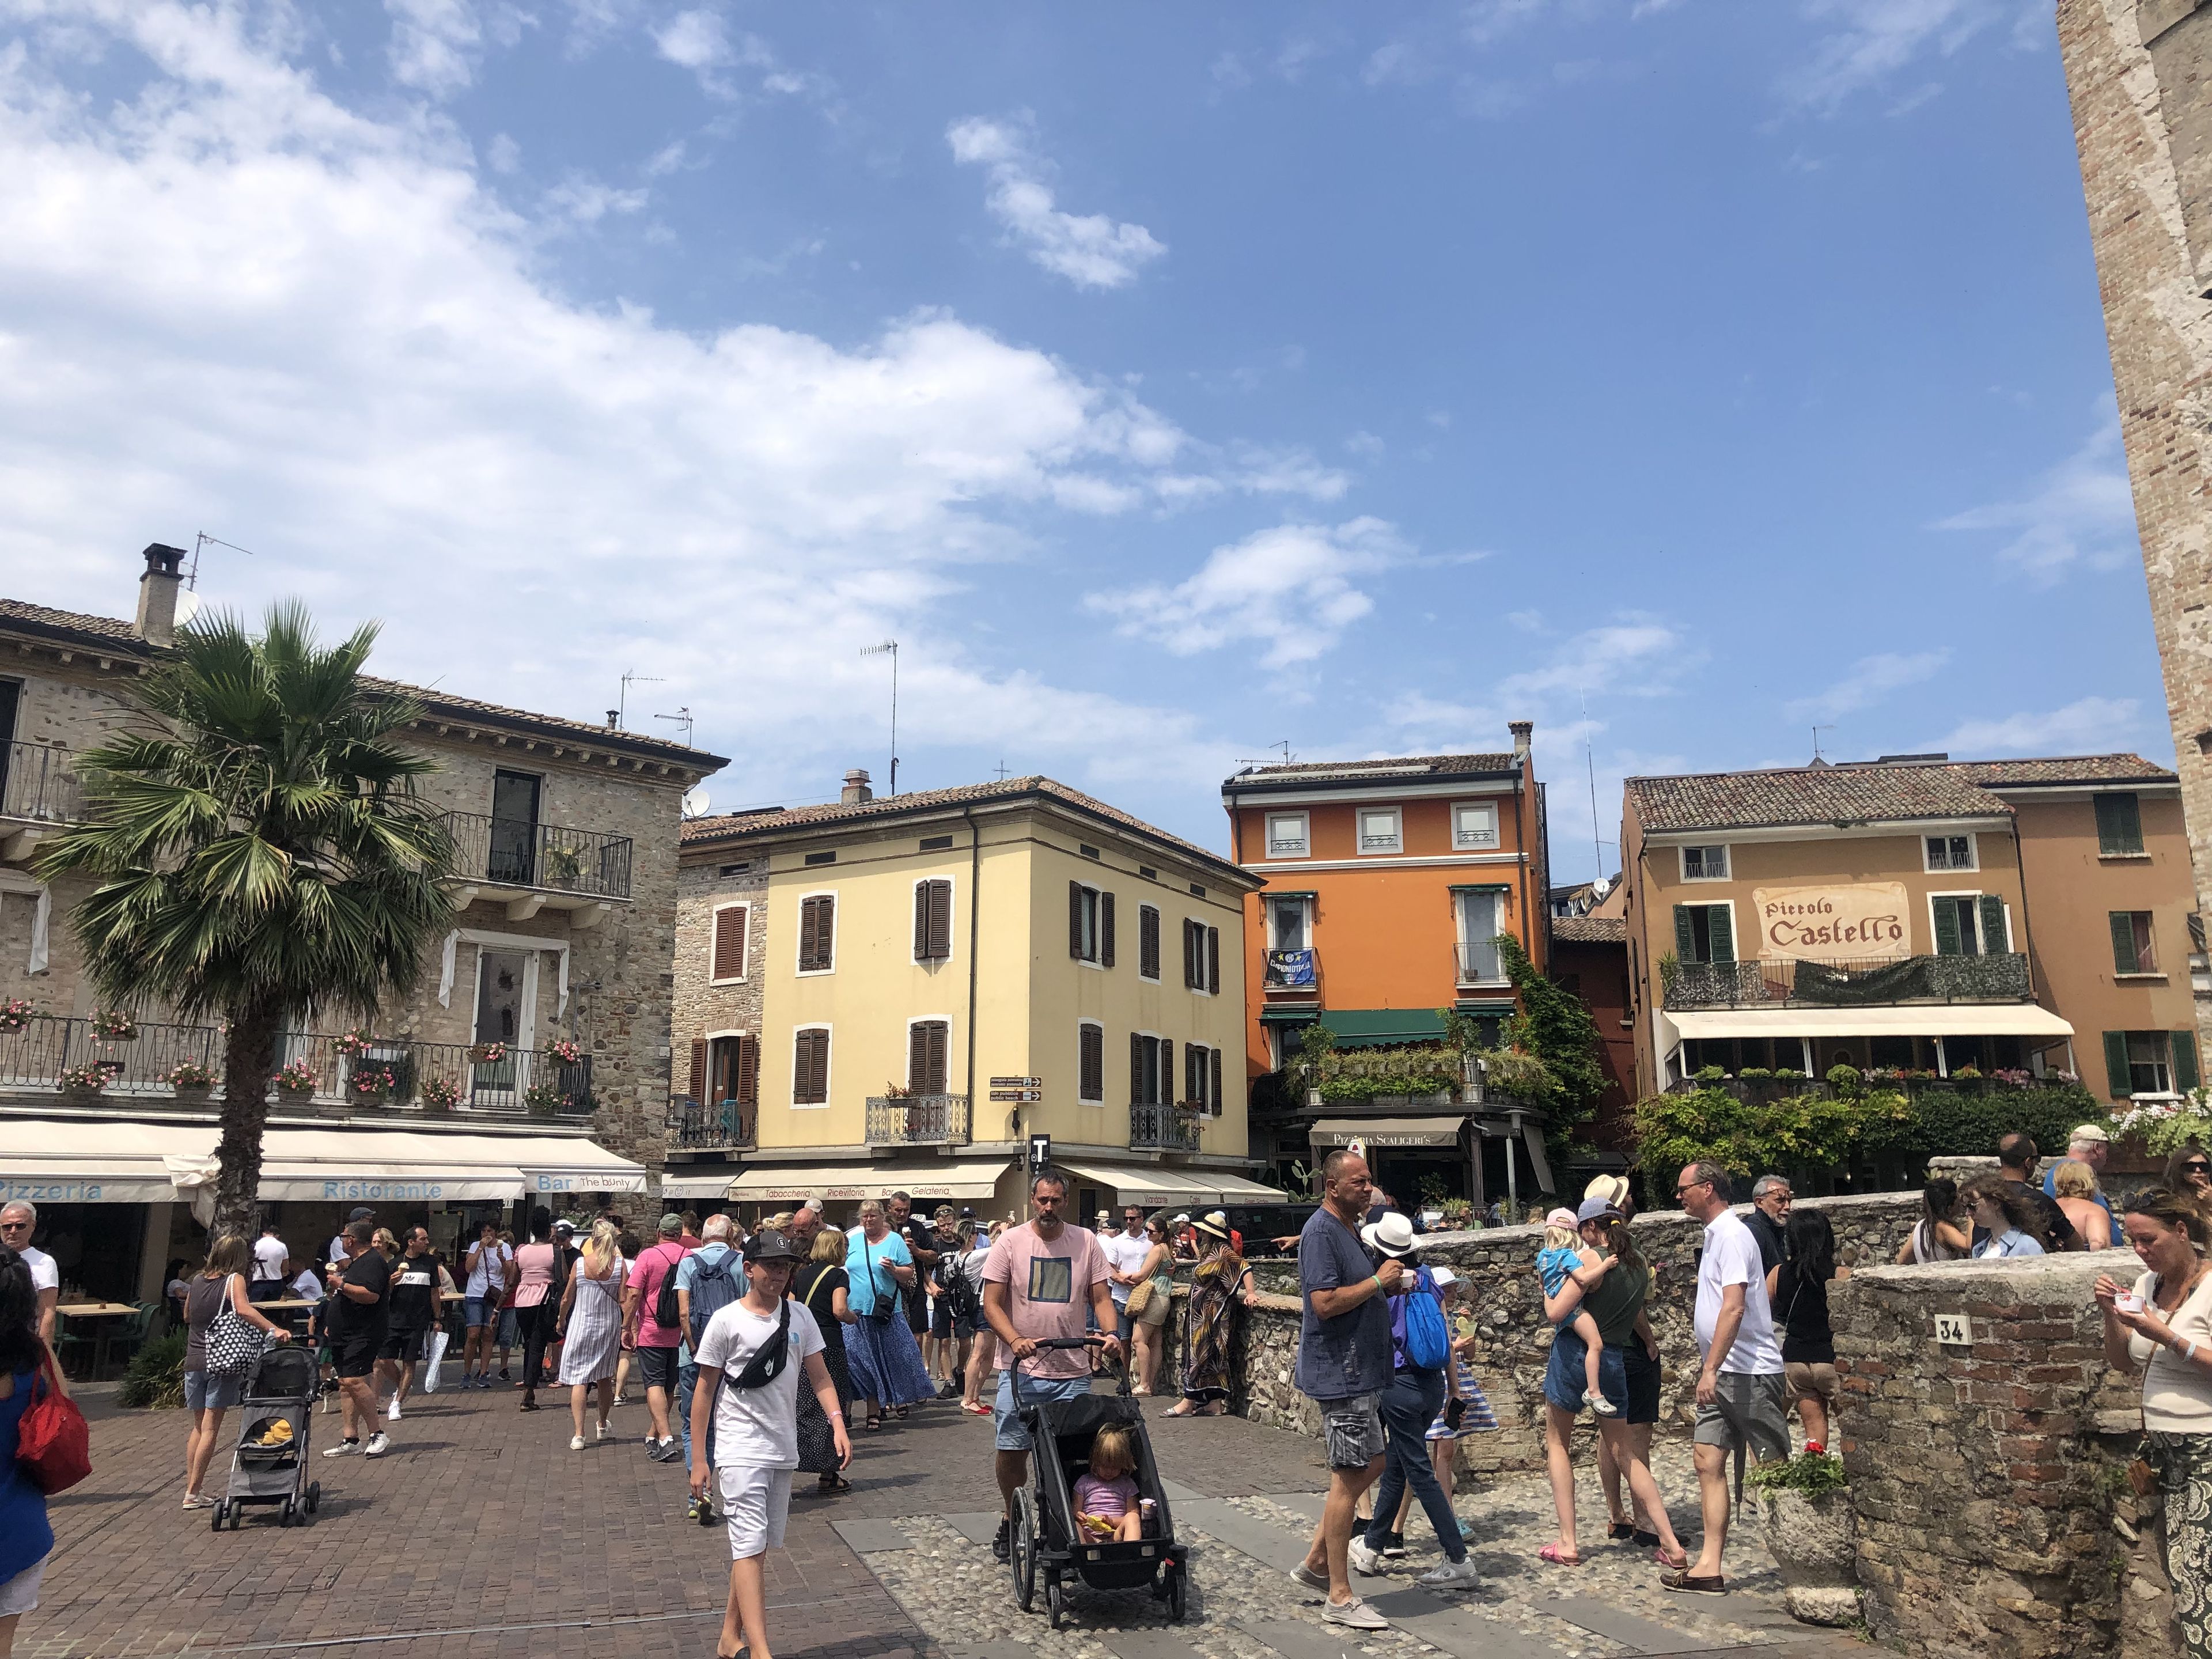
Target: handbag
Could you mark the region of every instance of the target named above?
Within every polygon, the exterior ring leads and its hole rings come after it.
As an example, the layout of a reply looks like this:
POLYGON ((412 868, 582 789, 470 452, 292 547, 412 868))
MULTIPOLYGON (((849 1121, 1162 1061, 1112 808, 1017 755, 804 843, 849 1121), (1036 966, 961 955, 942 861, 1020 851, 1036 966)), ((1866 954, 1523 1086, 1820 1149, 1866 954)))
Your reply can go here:
POLYGON ((1125 1304, 1125 1311, 1131 1319, 1140 1318, 1151 1304, 1155 1290, 1156 1280, 1149 1276, 1131 1288, 1125 1304))
POLYGON ((33 1484, 47 1495, 60 1493, 86 1479, 91 1471, 88 1425, 80 1409, 61 1389, 52 1353, 49 1348, 32 1384, 33 1398, 19 1419, 17 1462, 33 1484))
POLYGON ((223 1281, 222 1306, 209 1327, 204 1341, 207 1372, 222 1376, 243 1376, 259 1357, 267 1340, 264 1333, 237 1312, 231 1300, 230 1284, 236 1275, 231 1275, 223 1281))
POLYGON ((896 1282, 887 1296, 878 1279, 872 1258, 864 1240, 864 1261, 867 1266, 872 1298, 872 1307, 866 1317, 872 1323, 879 1327, 889 1327, 897 1311, 898 1297, 896 1282))

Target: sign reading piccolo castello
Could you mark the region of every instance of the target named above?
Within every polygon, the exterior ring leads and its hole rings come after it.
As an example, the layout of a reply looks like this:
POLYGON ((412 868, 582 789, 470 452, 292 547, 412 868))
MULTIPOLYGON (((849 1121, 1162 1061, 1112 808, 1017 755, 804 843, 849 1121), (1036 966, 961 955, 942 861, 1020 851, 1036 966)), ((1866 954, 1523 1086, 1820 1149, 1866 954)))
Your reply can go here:
POLYGON ((1898 882, 1754 889, 1753 904, 1760 922, 1760 956, 1778 958, 1902 957, 1910 954, 1906 888, 1898 882))

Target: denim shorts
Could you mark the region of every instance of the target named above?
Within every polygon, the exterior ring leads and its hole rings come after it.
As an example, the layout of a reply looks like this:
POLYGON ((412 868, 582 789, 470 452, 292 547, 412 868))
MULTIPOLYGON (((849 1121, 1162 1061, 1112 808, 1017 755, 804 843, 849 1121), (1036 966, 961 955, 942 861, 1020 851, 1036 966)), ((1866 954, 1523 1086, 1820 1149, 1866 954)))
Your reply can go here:
MULTIPOLYGON (((1010 1368, 1000 1373, 995 1401, 996 1449, 1004 1451, 1027 1451, 1033 1444, 1028 1431, 1014 1408, 1012 1380, 1013 1373, 1010 1368)), ((1068 1378, 1042 1378, 1024 1375, 1020 1385, 1024 1405, 1041 1399, 1058 1402, 1081 1397, 1091 1392, 1090 1376, 1068 1378)))
POLYGON ((204 1370, 186 1370, 183 1375, 185 1404, 188 1410, 227 1409, 238 1406, 241 1398, 244 1379, 242 1375, 217 1375, 204 1370))
POLYGON ((1544 1376, 1542 1393, 1547 1404, 1571 1413, 1581 1411, 1587 1389, 1587 1344, 1570 1328, 1563 1327, 1556 1330, 1544 1376))
POLYGON ((465 1298, 465 1323, 470 1328, 480 1328, 489 1322, 486 1297, 471 1296, 465 1298))

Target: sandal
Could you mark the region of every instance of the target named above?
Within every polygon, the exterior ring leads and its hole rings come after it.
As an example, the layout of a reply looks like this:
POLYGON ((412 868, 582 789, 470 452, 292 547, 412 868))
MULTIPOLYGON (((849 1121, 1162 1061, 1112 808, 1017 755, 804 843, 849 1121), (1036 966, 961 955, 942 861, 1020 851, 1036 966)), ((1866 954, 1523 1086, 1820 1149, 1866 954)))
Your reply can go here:
POLYGON ((1162 1414, 1168 1417, 1192 1417, 1199 1414, 1198 1410, 1188 1401, 1183 1401, 1162 1414))
POLYGON ((1637 1529, 1632 1522, 1616 1521, 1609 1524, 1607 1535, 1609 1542, 1637 1538, 1637 1529))
POLYGON ((1540 1559, 1553 1565, 1567 1567, 1577 1567, 1582 1565, 1578 1553, 1570 1555, 1559 1543, 1555 1542, 1543 1547, 1538 1553, 1540 1559))
POLYGON ((818 1495, 832 1495, 852 1490, 852 1483, 842 1475, 833 1473, 822 1478, 817 1485, 817 1491, 818 1495))
POLYGON ((971 1402, 963 1401, 962 1410, 969 1414, 987 1417, 992 1417, 995 1415, 994 1408, 985 1405, 979 1401, 971 1402))
POLYGON ((1659 1536, 1654 1532, 1639 1528, 1632 1530, 1632 1541, 1640 1547, 1655 1548, 1660 1545, 1659 1536))
POLYGON ((873 1433, 881 1431, 882 1419, 879 1415, 871 1414, 865 1419, 864 1426, 866 1431, 873 1433))
POLYGON ((896 1419, 904 1420, 908 1418, 909 1408, 908 1405, 902 1403, 895 1405, 892 1408, 892 1415, 896 1419))
POLYGON ((1652 1558, 1656 1564, 1671 1571, 1686 1573, 1692 1559, 1686 1549, 1683 1551, 1680 1560, 1670 1559, 1662 1549, 1655 1549, 1652 1558))
POLYGON ((1660 1587, 1668 1591, 1712 1594, 1726 1594, 1724 1579, 1719 1576, 1692 1576, 1686 1570, 1665 1572, 1660 1577, 1660 1587))

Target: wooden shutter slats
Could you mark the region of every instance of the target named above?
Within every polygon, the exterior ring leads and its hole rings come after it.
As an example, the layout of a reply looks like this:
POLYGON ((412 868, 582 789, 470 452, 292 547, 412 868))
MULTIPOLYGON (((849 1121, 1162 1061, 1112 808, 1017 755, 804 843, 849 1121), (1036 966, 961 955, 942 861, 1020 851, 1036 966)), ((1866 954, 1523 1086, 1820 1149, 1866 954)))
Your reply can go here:
POLYGON ((2190 1030, 2177 1030, 2171 1034, 2170 1039, 2172 1085, 2176 1092, 2186 1095, 2198 1087, 2200 1081, 2199 1056, 2196 1033, 2190 1030))
POLYGON ((2102 1036, 2108 1075, 2108 1091, 2111 1098, 2123 1099, 2131 1096, 2132 1089, 2126 1033, 2123 1031, 2105 1031, 2102 1036))
POLYGON ((914 1094, 942 1095, 947 1091, 946 1072, 949 1027, 945 1021, 918 1021, 909 1026, 909 1061, 908 1086, 914 1094))
POLYGON ((929 936, 932 959, 945 959, 951 957, 951 929, 952 883, 949 880, 937 880, 929 884, 929 936))
POLYGON ((1103 968, 1113 968, 1115 958, 1115 900, 1113 892, 1102 890, 1098 896, 1099 918, 1099 962, 1103 968))
POLYGON ((1220 933, 1218 927, 1208 927, 1206 931, 1207 966, 1206 988, 1210 994, 1218 994, 1220 991, 1220 933))
POLYGON ((811 1104, 826 1103, 830 1033, 816 1027, 797 1032, 794 1052, 794 1078, 793 1097, 795 1103, 811 1104))
POLYGON ((1147 905, 1139 908, 1139 973, 1142 977, 1157 981, 1160 974, 1160 913, 1157 908, 1147 905))
POLYGON ((748 1036, 738 1038, 738 1097, 742 1106, 749 1109, 757 1108, 758 1102, 758 1049, 757 1038, 748 1036))
POLYGON ((1726 904, 1707 906, 1711 958, 1716 964, 1729 964, 1735 961, 1732 922, 1732 912, 1726 904))
POLYGON ((1983 954, 1999 954, 2007 951, 2008 944, 2004 901, 2000 895, 1982 895, 1979 901, 1983 954))
POLYGON ((1157 1098, 1164 1103, 1171 1103, 1176 1099, 1174 1060, 1175 1044, 1171 1039, 1159 1039, 1157 1098))
POLYGON ((1696 961, 1693 927, 1689 906, 1677 903, 1674 908, 1675 932, 1675 953, 1678 963, 1686 964, 1696 961))
POLYGON ((1079 1026, 1079 1095, 1083 1099, 1094 1102, 1103 1101, 1103 1029, 1095 1024, 1085 1024, 1079 1026))
POLYGON ((913 957, 916 961, 928 960, 931 955, 929 890, 933 884, 925 881, 916 884, 915 890, 913 957))
POLYGON ((708 1045, 706 1038, 694 1039, 690 1047, 690 1068, 689 1095, 693 1101, 703 1103, 706 1097, 708 1045))
POLYGON ((1957 902, 1954 899, 1938 898, 1933 908, 1936 950, 1939 956, 1961 954, 1963 947, 1957 902))
POLYGON ((1186 988, 1195 988, 1199 983, 1194 933, 1194 924, 1188 918, 1182 922, 1182 936, 1183 973, 1183 983, 1186 988))
POLYGON ((1081 959, 1085 957, 1083 930, 1084 889, 1079 882, 1071 881, 1069 884, 1069 953, 1072 958, 1081 959))
POLYGON ((749 907, 741 905, 722 907, 715 911, 711 951, 710 977, 718 980, 739 979, 744 977, 749 907))
POLYGON ((799 971, 823 971, 832 968, 835 932, 835 899, 833 896, 819 895, 802 901, 799 933, 799 971))
POLYGON ((1143 1084, 1146 1071, 1144 1038, 1140 1034, 1132 1033, 1130 1037, 1131 1053, 1130 1072, 1131 1085, 1130 1099, 1133 1103, 1146 1103, 1149 1097, 1143 1084))
POLYGON ((2140 971, 2134 936, 2132 913, 2108 912, 2111 938, 2113 950, 2116 974, 2131 974, 2140 971))
POLYGON ((1219 1117, 1224 1114, 1223 1087, 1223 1049, 1215 1047, 1209 1053, 1209 1073, 1208 1109, 1210 1116, 1219 1117))

